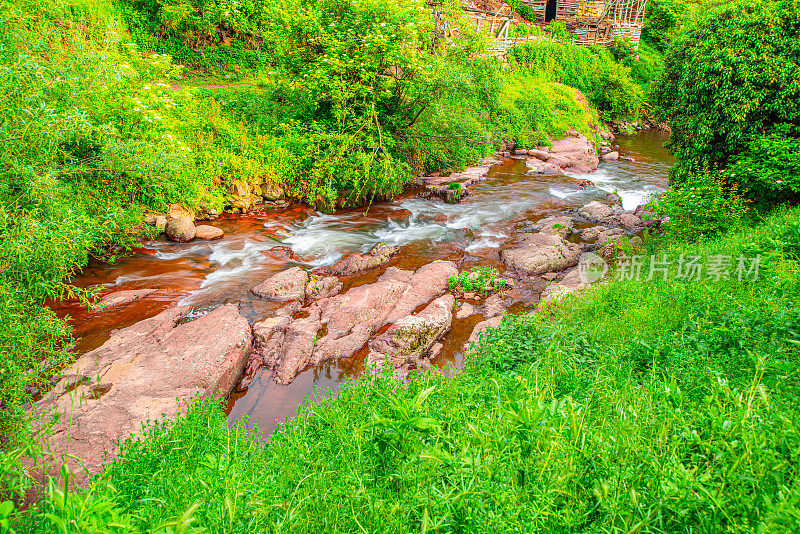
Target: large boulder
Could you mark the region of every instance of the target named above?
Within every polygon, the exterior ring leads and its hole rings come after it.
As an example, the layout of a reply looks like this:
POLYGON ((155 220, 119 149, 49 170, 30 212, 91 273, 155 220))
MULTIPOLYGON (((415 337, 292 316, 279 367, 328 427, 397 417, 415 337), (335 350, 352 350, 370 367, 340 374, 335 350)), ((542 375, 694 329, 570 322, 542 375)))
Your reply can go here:
POLYGON ((192 219, 189 217, 184 216, 168 220, 165 226, 165 233, 170 240, 178 242, 187 242, 192 240, 196 234, 196 229, 192 219))
POLYGON ((455 300, 452 295, 448 294, 436 299, 418 314, 405 316, 390 326, 388 330, 371 341, 369 347, 368 363, 375 363, 382 364, 387 361, 393 365, 395 369, 413 367, 420 367, 422 358, 427 355, 432 346, 450 329, 452 323, 455 300))
POLYGON ((583 249, 583 245, 566 242, 561 236, 556 234, 535 233, 524 235, 519 245, 513 248, 503 250, 500 255, 502 262, 509 267, 526 273, 530 275, 536 275, 554 271, 559 271, 567 268, 576 265, 583 249))
POLYGON ((260 185, 261 195, 265 200, 270 201, 277 201, 282 199, 285 197, 285 193, 284 188, 274 182, 270 181, 266 181, 260 185))
POLYGON ((553 141, 549 154, 548 162, 557 165, 562 168, 565 172, 575 174, 584 174, 592 172, 597 169, 599 162, 593 143, 587 138, 578 132, 572 130, 562 139, 553 141))
POLYGON ((90 474, 102 472, 104 463, 114 458, 120 441, 141 430, 143 424, 176 416, 186 408, 183 400, 196 397, 227 396, 237 381, 250 354, 252 334, 248 321, 240 315, 236 305, 228 303, 193 321, 184 322, 192 310, 189 306, 169 309, 155 316, 123 329, 112 331, 108 340, 100 347, 82 356, 60 376, 51 393, 36 403, 33 412, 44 422, 51 421, 57 413, 60 417, 46 440, 56 459, 52 467, 54 477, 60 472, 60 463, 66 461, 69 465, 74 480, 81 484, 86 483, 90 474))
POLYGON ((284 271, 278 273, 272 276, 257 286, 251 289, 251 292, 257 296, 262 298, 279 302, 297 300, 303 301, 306 296, 306 286, 309 280, 309 275, 302 267, 293 267, 284 271))

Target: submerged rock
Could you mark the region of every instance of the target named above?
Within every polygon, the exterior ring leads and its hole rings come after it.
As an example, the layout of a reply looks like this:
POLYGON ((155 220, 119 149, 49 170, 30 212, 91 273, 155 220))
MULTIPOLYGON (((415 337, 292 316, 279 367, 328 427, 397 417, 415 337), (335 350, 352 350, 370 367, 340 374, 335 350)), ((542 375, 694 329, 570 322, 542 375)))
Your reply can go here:
POLYGON ((251 330, 248 321, 238 313, 236 304, 227 304, 191 322, 182 322, 191 311, 190 307, 173 308, 126 328, 112 331, 108 340, 100 347, 82 356, 60 376, 52 392, 35 404, 34 412, 46 422, 55 414, 61 415, 47 441, 57 460, 51 474, 56 475, 64 458, 71 468, 72 478, 81 485, 87 482, 89 474, 101 472, 103 464, 114 457, 119 442, 129 435, 140 431, 144 423, 174 417, 186 408, 177 399, 228 395, 241 374, 251 350, 251 330))
POLYGON ((530 275, 536 275, 552 271, 558 271, 576 265, 583 249, 583 245, 566 242, 561 236, 556 234, 535 233, 523 235, 520 244, 513 248, 503 250, 500 255, 501 261, 508 267, 522 271, 530 275))
POLYGON ((147 297, 160 291, 157 289, 148 288, 150 289, 130 290, 117 291, 105 295, 95 307, 98 310, 103 310, 122 305, 147 297))
POLYGON ((192 240, 196 234, 196 230, 193 221, 190 217, 183 216, 178 218, 170 219, 166 222, 165 229, 165 233, 170 240, 178 242, 187 242, 192 240))

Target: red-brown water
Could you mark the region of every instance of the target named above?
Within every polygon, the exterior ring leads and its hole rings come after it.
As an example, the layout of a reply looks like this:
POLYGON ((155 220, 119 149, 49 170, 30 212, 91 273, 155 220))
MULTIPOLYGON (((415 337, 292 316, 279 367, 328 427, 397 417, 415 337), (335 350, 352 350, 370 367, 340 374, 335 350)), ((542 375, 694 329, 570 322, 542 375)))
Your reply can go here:
MULTIPOLYGON (((52 305, 60 316, 69 315, 79 341, 75 349, 80 353, 95 349, 107 339, 110 331, 143 320, 179 303, 193 306, 195 314, 201 314, 223 303, 238 302, 241 313, 253 323, 275 311, 278 305, 250 296, 249 289, 273 274, 296 264, 283 250, 291 249, 305 268, 331 264, 347 252, 363 251, 380 242, 401 246, 401 253, 383 268, 344 279, 346 288, 372 282, 390 265, 412 270, 438 259, 454 260, 462 269, 486 264, 500 269, 499 252, 506 241, 529 229, 535 221, 550 215, 574 210, 592 200, 602 199, 607 191, 617 191, 628 210, 643 202, 649 193, 664 190, 671 157, 663 147, 666 137, 652 132, 618 139, 622 154, 635 158, 635 162, 602 163, 594 174, 571 177, 527 177, 524 161, 510 159, 491 169, 488 179, 471 187, 470 195, 460 204, 450 205, 440 201, 409 197, 390 203, 373 205, 369 210, 348 210, 330 216, 317 213, 307 206, 296 205, 282 211, 245 216, 225 216, 210 224, 225 230, 224 238, 211 242, 172 243, 161 238, 143 244, 130 255, 111 265, 92 262, 72 283, 81 287, 100 286, 103 294, 128 289, 158 288, 158 293, 130 304, 94 313, 72 302, 59 302, 52 305), (577 179, 590 179, 596 188, 580 189, 577 179)), ((271 432, 277 422, 293 415, 304 398, 315 391, 335 390, 344 379, 358 376, 363 370, 363 354, 305 369, 289 386, 279 386, 272 380, 270 372, 263 369, 246 388, 237 389, 228 401, 230 422, 246 417, 263 432, 271 432)), ((434 364, 444 367, 460 363, 460 349, 482 317, 478 315, 455 321, 434 364)), ((517 291, 517 300, 511 311, 520 313, 534 305, 523 291, 517 291)))

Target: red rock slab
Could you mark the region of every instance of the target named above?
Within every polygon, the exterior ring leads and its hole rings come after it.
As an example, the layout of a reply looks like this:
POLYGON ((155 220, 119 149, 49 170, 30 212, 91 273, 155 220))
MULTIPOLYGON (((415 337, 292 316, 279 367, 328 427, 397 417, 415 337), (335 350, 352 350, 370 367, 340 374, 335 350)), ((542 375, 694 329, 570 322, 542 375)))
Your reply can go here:
POLYGON ((184 408, 177 399, 218 395, 227 396, 240 376, 251 351, 252 335, 248 321, 240 315, 235 304, 227 304, 191 322, 181 323, 191 311, 190 307, 175 307, 126 328, 114 331, 102 346, 84 355, 62 374, 54 389, 34 406, 33 414, 41 416, 45 424, 57 414, 59 419, 43 448, 53 452, 51 473, 57 476, 64 461, 68 464, 75 480, 80 485, 85 485, 90 474, 102 472, 104 463, 116 455, 119 441, 141 430, 143 424, 178 415, 184 408))

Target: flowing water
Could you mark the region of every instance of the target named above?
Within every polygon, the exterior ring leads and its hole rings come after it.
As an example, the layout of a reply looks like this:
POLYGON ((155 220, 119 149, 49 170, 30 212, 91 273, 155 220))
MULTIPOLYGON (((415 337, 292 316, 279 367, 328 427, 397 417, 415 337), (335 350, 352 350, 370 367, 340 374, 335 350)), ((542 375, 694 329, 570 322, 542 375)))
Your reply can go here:
MULTIPOLYGON (((438 259, 454 260, 463 270, 479 264, 499 267, 499 252, 507 241, 532 227, 533 223, 549 215, 573 211, 591 200, 602 199, 607 192, 618 192, 625 208, 631 210, 665 187, 672 158, 662 146, 667 137, 656 132, 617 138, 621 153, 637 160, 602 163, 597 171, 589 175, 540 177, 527 175, 524 160, 509 159, 491 169, 487 180, 473 185, 463 202, 453 205, 407 195, 394 202, 325 216, 299 204, 279 212, 225 217, 210 223, 226 231, 222 239, 211 242, 172 243, 162 238, 143 243, 135 252, 112 265, 96 263, 86 268, 72 283, 84 287, 100 285, 103 293, 128 289, 159 288, 155 295, 102 312, 91 313, 75 303, 59 302, 52 305, 61 316, 69 315, 79 340, 75 350, 82 353, 102 345, 112 329, 125 327, 177 304, 191 305, 197 316, 223 303, 237 302, 241 311, 252 323, 274 312, 278 305, 250 296, 249 289, 275 273, 297 264, 310 268, 329 265, 348 252, 365 251, 380 242, 401 246, 401 251, 386 267, 344 279, 346 288, 374 281, 389 266, 414 269, 438 259), (579 179, 590 179, 597 187, 581 189, 579 179), (300 260, 290 259, 289 250, 300 260)), ((278 386, 264 369, 246 386, 237 388, 227 403, 231 422, 246 417, 261 430, 269 433, 277 423, 294 414, 305 397, 315 391, 334 390, 345 378, 357 376, 363 369, 364 354, 329 362, 305 370, 288 386, 278 386)), ((455 322, 435 363, 443 367, 460 361, 460 348, 481 316, 477 315, 455 322)), ((511 312, 520 312, 529 307, 523 292, 511 312)))

